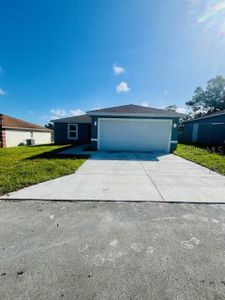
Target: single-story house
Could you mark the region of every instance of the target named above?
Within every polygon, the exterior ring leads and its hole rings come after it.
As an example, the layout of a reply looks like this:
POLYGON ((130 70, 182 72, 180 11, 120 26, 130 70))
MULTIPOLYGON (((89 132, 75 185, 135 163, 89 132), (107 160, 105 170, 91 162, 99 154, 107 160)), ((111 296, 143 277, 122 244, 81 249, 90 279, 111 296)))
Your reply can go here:
POLYGON ((2 114, 0 114, 0 147, 11 147, 20 145, 47 144, 52 143, 52 131, 44 127, 31 123, 2 114))
POLYGON ((177 144, 178 126, 180 118, 184 117, 184 114, 166 110, 130 104, 126 105, 89 111, 87 113, 91 118, 91 123, 92 127, 91 132, 91 139, 92 147, 99 150, 116 150, 139 151, 151 151, 170 152, 176 149, 177 144))
POLYGON ((224 145, 225 143, 225 111, 220 111, 190 120, 184 121, 182 125, 180 126, 179 131, 179 141, 183 143, 193 144, 217 146, 224 145))
POLYGON ((55 143, 58 144, 73 144, 77 145, 85 143, 90 143, 91 139, 91 119, 88 115, 84 114, 84 115, 75 116, 64 118, 53 120, 52 121, 54 124, 54 135, 55 143))
POLYGON ((139 151, 156 151, 169 152, 174 150, 177 144, 178 126, 180 117, 181 119, 184 115, 176 112, 130 104, 126 105, 108 108, 89 111, 84 115, 77 116, 55 120, 51 120, 54 124, 55 142, 63 144, 71 143, 78 144, 91 142, 92 148, 100 150, 116 150, 139 151))

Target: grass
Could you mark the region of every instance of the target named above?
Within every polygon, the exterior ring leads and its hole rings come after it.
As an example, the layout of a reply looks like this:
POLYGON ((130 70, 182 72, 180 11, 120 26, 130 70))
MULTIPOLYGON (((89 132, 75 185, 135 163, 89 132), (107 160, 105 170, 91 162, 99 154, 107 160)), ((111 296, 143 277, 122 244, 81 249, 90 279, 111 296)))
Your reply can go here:
POLYGON ((0 195, 1 195, 35 184, 59 177, 74 173, 74 171, 80 167, 87 157, 77 157, 65 155, 64 156, 56 154, 69 146, 47 145, 42 145, 40 146, 35 146, 31 147, 27 146, 14 147, 10 148, 0 148, 0 195))
POLYGON ((177 148, 173 153, 181 157, 194 162, 198 164, 208 168, 221 174, 225 175, 225 156, 220 153, 213 153, 211 148, 211 153, 209 150, 195 146, 191 145, 178 144, 177 148))

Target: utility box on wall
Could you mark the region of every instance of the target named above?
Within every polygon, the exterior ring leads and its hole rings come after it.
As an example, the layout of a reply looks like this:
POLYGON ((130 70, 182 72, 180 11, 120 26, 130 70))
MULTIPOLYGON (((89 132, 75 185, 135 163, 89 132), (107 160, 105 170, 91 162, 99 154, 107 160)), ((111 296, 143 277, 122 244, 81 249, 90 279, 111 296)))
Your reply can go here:
POLYGON ((26 142, 27 145, 30 146, 34 146, 35 144, 35 140, 33 139, 27 139, 26 142))

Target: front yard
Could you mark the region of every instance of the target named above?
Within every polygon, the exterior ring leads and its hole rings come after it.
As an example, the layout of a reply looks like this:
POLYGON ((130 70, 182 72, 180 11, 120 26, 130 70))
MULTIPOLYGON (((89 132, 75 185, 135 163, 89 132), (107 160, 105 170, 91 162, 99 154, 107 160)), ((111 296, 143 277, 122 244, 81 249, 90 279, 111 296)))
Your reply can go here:
POLYGON ((67 146, 49 145, 43 145, 41 146, 34 146, 32 147, 26 146, 7 148, 0 148, 0 195, 2 195, 19 189, 25 187, 62 176, 72 174, 85 161, 87 157, 77 157, 61 155, 56 154, 58 151, 62 151, 67 146))
POLYGON ((173 152, 173 153, 181 157, 194 162, 205 167, 222 174, 225 175, 225 155, 224 155, 217 153, 213 153, 206 149, 195 146, 190 145, 178 144, 177 150, 173 152))

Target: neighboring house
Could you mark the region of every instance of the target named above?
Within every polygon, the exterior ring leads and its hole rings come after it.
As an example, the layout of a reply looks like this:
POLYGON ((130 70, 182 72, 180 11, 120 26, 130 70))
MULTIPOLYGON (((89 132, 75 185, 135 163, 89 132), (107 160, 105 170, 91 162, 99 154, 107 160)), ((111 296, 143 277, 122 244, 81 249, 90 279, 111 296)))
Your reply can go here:
POLYGON ((54 120, 51 121, 54 123, 54 135, 55 143, 58 144, 73 144, 77 145, 85 143, 90 143, 91 139, 91 118, 87 115, 83 115, 70 117, 54 120))
POLYGON ((202 145, 213 145, 217 146, 225 144, 225 111, 213 113, 208 115, 183 122, 179 129, 179 141, 183 143, 197 144, 202 145))
POLYGON ((93 148, 101 150, 116 150, 139 151, 151 151, 170 152, 176 149, 177 144, 178 126, 180 118, 184 117, 184 114, 182 114, 166 110, 140 106, 131 104, 122 106, 108 108, 89 111, 87 113, 91 118, 92 129, 91 132, 91 142, 93 148))
POLYGON ((31 123, 18 119, 2 114, 0 114, 0 147, 11 147, 20 145, 25 144, 23 145, 32 144, 46 144, 51 143, 51 139, 52 131, 44 127, 31 123))

